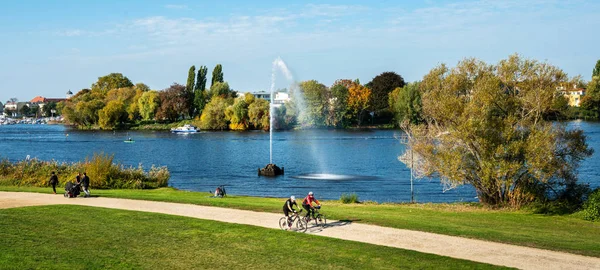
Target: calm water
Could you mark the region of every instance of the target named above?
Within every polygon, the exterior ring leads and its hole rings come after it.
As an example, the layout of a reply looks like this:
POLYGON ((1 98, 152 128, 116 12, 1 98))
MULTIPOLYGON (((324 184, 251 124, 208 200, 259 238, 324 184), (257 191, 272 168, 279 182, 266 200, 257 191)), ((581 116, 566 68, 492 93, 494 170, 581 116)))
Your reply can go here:
MULTIPOLYGON (((0 157, 15 160, 24 159, 27 155, 45 160, 53 159, 66 162, 80 161, 96 152, 114 154, 116 161, 126 165, 137 166, 141 163, 147 170, 152 164, 168 167, 171 172, 170 185, 180 189, 199 191, 209 191, 222 184, 227 185, 227 191, 232 194, 259 196, 285 197, 293 194, 300 198, 309 191, 314 191, 319 199, 338 199, 342 193, 357 193, 361 200, 404 202, 410 201, 410 171, 396 159, 403 151, 404 147, 396 138, 400 131, 383 130, 367 131, 345 131, 325 130, 278 132, 274 133, 273 162, 285 168, 285 175, 275 178, 257 177, 257 169, 269 163, 269 138, 266 132, 206 132, 184 135, 167 132, 121 132, 77 131, 60 126, 42 125, 0 126, 0 157), (133 137, 136 143, 123 143, 129 137, 133 137), (323 179, 311 174, 331 174, 323 179)), ((445 192, 438 180, 423 179, 414 182, 415 199, 420 202, 439 202, 476 201, 474 189, 468 186, 445 192)), ((580 170, 580 179, 596 187, 600 185, 599 153, 584 162, 580 170)), ((600 123, 570 122, 570 126, 581 128, 587 133, 589 146, 600 150, 600 123)))

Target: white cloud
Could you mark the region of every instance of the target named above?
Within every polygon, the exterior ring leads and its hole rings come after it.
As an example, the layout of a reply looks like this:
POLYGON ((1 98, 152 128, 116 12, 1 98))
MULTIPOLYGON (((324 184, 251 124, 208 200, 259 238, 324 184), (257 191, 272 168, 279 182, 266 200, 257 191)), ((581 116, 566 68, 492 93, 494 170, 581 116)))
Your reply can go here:
POLYGON ((79 29, 72 29, 70 30, 63 30, 55 32, 55 34, 59 36, 72 37, 82 36, 83 35, 87 32, 79 29))

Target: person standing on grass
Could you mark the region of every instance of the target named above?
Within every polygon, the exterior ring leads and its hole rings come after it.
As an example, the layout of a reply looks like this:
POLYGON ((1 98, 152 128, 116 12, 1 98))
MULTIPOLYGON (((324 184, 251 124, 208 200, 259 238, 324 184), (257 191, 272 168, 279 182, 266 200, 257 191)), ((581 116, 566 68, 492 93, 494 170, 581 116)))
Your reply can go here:
POLYGON ((85 171, 83 174, 83 177, 81 181, 82 186, 85 193, 84 197, 89 197, 90 195, 89 188, 90 180, 85 171))
POLYGON ((56 194, 56 185, 57 185, 59 181, 58 182, 58 178, 55 173, 56 172, 51 172, 51 176, 49 181, 52 186, 53 190, 53 194, 56 194))

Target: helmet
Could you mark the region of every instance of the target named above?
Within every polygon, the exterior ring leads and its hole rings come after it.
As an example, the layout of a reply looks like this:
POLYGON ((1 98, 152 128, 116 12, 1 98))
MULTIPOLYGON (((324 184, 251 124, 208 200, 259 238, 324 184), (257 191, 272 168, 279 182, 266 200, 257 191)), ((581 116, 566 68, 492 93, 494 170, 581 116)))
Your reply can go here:
POLYGON ((313 196, 313 192, 311 190, 308 194, 309 196, 313 196))
POLYGON ((291 195, 293 196, 290 196, 290 198, 293 202, 295 200, 295 196, 291 195))

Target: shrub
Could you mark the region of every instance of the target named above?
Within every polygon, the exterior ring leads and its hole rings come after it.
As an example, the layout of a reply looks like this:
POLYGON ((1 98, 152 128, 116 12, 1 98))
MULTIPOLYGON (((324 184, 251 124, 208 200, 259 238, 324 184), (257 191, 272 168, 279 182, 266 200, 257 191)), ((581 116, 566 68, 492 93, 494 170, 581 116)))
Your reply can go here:
POLYGON ((359 199, 357 194, 356 193, 346 194, 345 193, 341 195, 340 200, 342 203, 346 204, 355 203, 359 203, 359 199))
POLYGON ((590 194, 587 200, 584 204, 583 209, 584 219, 592 221, 596 221, 600 220, 600 188, 597 188, 595 191, 590 194))

